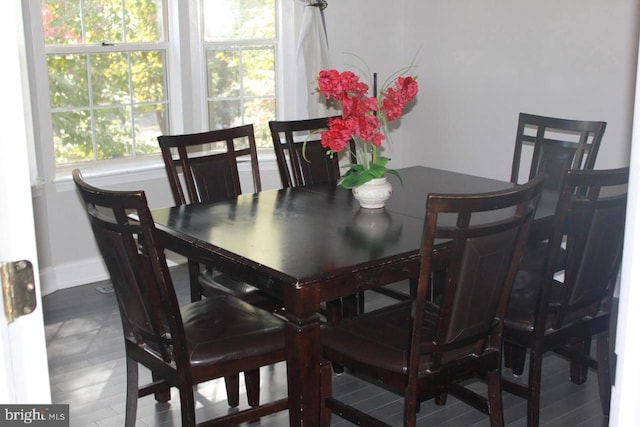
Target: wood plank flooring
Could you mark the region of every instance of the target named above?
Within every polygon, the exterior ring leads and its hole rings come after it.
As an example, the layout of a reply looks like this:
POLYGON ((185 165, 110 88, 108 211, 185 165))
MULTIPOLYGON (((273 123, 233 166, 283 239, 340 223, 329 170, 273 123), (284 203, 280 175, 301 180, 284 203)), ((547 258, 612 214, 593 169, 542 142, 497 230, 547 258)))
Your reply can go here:
MULTIPOLYGON (((123 342, 119 315, 113 293, 101 293, 95 288, 109 284, 102 282, 59 291, 43 297, 43 305, 53 403, 66 403, 70 405, 70 426, 110 427, 123 425, 126 381, 123 342)), ((601 412, 595 371, 591 372, 585 385, 573 385, 568 379, 568 363, 558 356, 550 355, 544 360, 541 424, 550 427, 599 427, 608 425, 608 420, 601 412)), ((345 373, 334 377, 334 394, 395 426, 401 425, 403 403, 401 398, 345 373)), ((430 402, 423 404, 419 417, 418 426, 489 426, 488 419, 485 415, 450 397, 445 406, 437 406, 430 402)), ((140 399, 138 405, 137 426, 180 426, 180 400, 174 389, 171 402, 167 404, 157 404, 151 396, 140 399)), ((198 387, 196 395, 198 419, 228 412, 223 381, 213 381, 198 387)), ((286 368, 284 364, 262 369, 261 400, 276 398, 286 394, 286 368)), ((526 426, 526 401, 505 392, 503 399, 507 426, 526 426)), ((251 424, 251 426, 280 427, 288 425, 288 414, 283 412, 251 424)), ((387 303, 385 297, 371 292, 366 298, 367 309, 387 303)), ((186 283, 186 268, 175 267, 171 270, 177 282, 186 283)), ((177 285, 180 301, 188 302, 188 288, 177 285)), ((353 425, 334 416, 332 426, 346 427, 353 425)), ((141 382, 151 377, 145 369, 140 369, 141 382)), ((241 404, 246 405, 246 399, 241 385, 241 404)), ((484 385, 478 382, 472 386, 482 390, 484 385)))

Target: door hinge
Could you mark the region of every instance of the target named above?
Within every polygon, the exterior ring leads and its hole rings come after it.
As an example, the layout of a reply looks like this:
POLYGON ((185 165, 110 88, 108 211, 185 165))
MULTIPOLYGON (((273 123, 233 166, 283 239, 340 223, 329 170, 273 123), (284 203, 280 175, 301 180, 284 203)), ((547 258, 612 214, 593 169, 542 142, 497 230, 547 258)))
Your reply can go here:
POLYGON ((34 311, 36 307, 36 297, 34 276, 32 263, 27 260, 21 260, 13 262, 0 262, 0 278, 2 286, 5 316, 7 323, 10 323, 20 316, 28 314, 34 311))

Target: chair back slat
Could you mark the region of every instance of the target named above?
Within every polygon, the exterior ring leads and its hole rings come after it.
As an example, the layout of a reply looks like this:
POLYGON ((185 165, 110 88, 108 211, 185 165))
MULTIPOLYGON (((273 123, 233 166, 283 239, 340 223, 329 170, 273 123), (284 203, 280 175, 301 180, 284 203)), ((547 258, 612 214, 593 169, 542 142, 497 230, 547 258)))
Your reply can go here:
POLYGON ((518 124, 512 167, 511 182, 518 183, 521 175, 528 176, 529 180, 541 174, 546 175, 545 188, 560 191, 566 170, 571 169, 593 169, 603 134, 606 128, 606 122, 598 121, 582 121, 540 116, 520 112, 518 124), (526 147, 532 148, 531 159, 531 164, 528 175, 520 174, 520 164, 526 147))
POLYGON ((261 183, 253 125, 249 124, 241 126, 193 134, 159 136, 158 140, 162 153, 174 200, 177 205, 220 201, 235 197, 243 193, 237 163, 247 159, 251 167, 253 186, 251 192, 261 192, 261 183))

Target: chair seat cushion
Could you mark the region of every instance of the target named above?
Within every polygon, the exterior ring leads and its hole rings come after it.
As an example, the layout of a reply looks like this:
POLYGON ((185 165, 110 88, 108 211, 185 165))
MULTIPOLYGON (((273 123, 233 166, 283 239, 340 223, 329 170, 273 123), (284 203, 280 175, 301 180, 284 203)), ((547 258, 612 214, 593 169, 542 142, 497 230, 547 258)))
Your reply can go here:
MULTIPOLYGON (((347 318, 333 325, 323 326, 321 336, 324 354, 328 355, 328 359, 343 364, 343 356, 353 361, 355 366, 360 366, 364 365, 396 374, 406 374, 408 367, 408 355, 412 322, 412 300, 398 303, 351 318, 347 318), (338 356, 336 361, 333 356, 338 356)), ((439 308, 433 304, 427 304, 421 345, 421 351, 427 354, 438 349, 433 340, 435 333, 435 319, 439 308)), ((446 367, 446 363, 467 356, 471 356, 477 345, 471 344, 458 348, 453 348, 443 353, 439 370, 446 367)), ((421 358, 419 369, 421 373, 435 369, 430 356, 421 358)), ((350 367, 350 363, 346 361, 345 366, 350 367)))
POLYGON ((229 295, 218 295, 192 303, 181 308, 181 312, 192 365, 209 364, 235 360, 272 353, 284 349, 284 322, 270 313, 260 309, 229 295))
MULTIPOLYGON (((532 271, 528 270, 519 270, 514 281, 512 289, 505 319, 505 328, 509 328, 532 331, 534 324, 536 314, 537 298, 538 300, 541 284, 541 272, 537 270, 532 271)), ((549 306, 552 306, 558 302, 561 296, 562 287, 562 283, 554 280, 551 290, 551 294, 548 299, 549 306)), ((547 316, 548 322, 547 327, 549 327, 553 316, 547 316)))
POLYGON ((377 366, 389 371, 399 373, 406 372, 407 367, 410 332, 410 326, 411 302, 404 302, 360 315, 354 318, 347 318, 331 326, 322 327, 322 341, 323 347, 341 354, 348 354, 350 358, 364 364, 377 366))

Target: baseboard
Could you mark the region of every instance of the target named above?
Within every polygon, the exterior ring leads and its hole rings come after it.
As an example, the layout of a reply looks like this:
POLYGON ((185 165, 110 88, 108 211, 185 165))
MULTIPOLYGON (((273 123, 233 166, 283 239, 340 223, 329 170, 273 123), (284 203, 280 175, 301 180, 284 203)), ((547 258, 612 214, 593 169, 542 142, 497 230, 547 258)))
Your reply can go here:
POLYGON ((73 262, 47 268, 41 270, 40 274, 42 295, 46 295, 56 291, 72 287, 110 279, 102 258, 97 257, 76 262, 73 262))
MULTIPOLYGON (((40 274, 41 294, 44 296, 59 290, 106 280, 110 277, 101 257, 97 257, 81 261, 63 264, 55 267, 40 268, 40 274)), ((171 253, 167 253, 167 264, 171 267, 185 262, 185 259, 171 253)))

